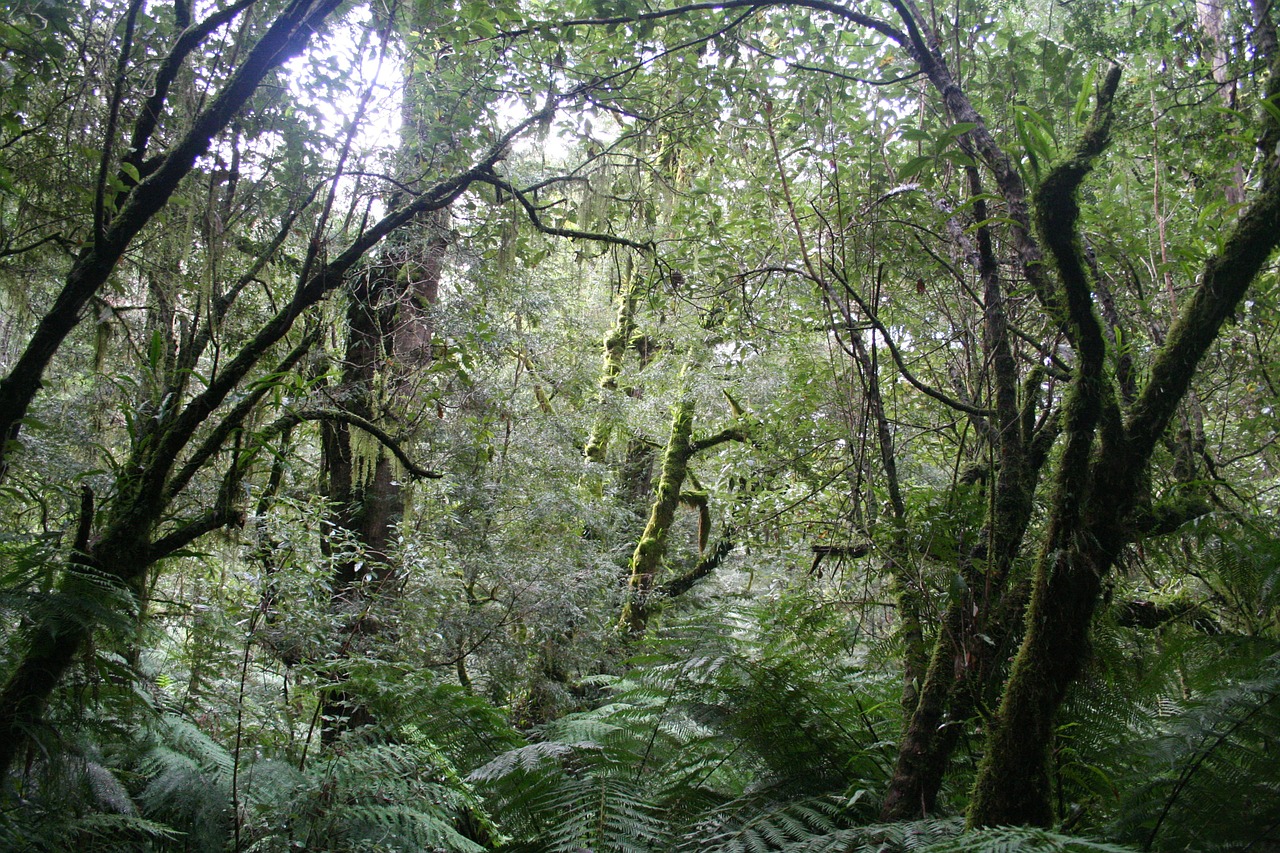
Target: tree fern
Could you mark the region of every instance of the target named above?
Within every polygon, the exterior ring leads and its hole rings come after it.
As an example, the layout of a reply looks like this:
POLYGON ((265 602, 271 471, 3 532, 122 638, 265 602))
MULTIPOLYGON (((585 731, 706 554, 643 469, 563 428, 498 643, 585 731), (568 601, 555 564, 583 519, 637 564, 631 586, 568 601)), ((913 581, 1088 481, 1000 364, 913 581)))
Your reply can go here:
POLYGON ((101 757, 75 751, 57 757, 49 756, 33 764, 21 782, 21 796, 13 798, 0 813, 0 850, 59 853, 71 849, 83 851, 113 851, 173 840, 179 834, 171 827, 141 815, 120 774, 101 762, 101 757))
POLYGON ((1120 826, 1125 838, 1142 844, 1144 849, 1246 850, 1280 842, 1280 766, 1275 759, 1280 749, 1280 654, 1266 659, 1257 677, 1222 688, 1167 719, 1149 748, 1143 784, 1135 785, 1126 800, 1120 826))
MULTIPOLYGON (((944 840, 935 841, 923 847, 905 847, 901 849, 916 849, 926 853, 1134 853, 1135 848, 1090 839, 1032 827, 999 827, 963 832, 944 840)), ((861 848, 867 851, 884 848, 861 848)))
MULTIPOLYGON (((343 742, 327 759, 314 763, 305 776, 275 772, 257 782, 247 805, 251 814, 258 805, 270 804, 272 811, 259 812, 249 829, 252 850, 269 851, 319 847, 329 851, 383 850, 388 851, 453 851, 478 853, 486 848, 460 831, 481 811, 479 803, 465 785, 459 785, 457 769, 442 764, 442 753, 430 745, 365 741, 352 737, 343 742), (293 795, 290 802, 264 796, 264 791, 280 791, 269 783, 284 784, 293 795)), ((481 819, 479 828, 483 831, 493 822, 481 819)))

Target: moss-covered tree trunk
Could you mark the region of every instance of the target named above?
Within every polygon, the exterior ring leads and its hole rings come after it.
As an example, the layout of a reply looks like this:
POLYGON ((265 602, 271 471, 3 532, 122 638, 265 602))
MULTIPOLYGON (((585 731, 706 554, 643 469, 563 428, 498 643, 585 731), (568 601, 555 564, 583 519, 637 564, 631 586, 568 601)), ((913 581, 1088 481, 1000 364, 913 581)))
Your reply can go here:
MULTIPOLYGON (((44 373, 68 336, 85 315, 84 307, 105 285, 136 237, 165 207, 215 139, 229 126, 269 75, 302 50, 340 4, 337 0, 308 4, 289 4, 262 30, 261 38, 246 51, 238 66, 227 70, 225 86, 211 95, 183 133, 166 146, 161 145, 156 130, 163 112, 174 109, 172 90, 189 56, 232 20, 221 10, 187 28, 182 38, 175 38, 170 53, 159 63, 148 93, 127 93, 147 106, 139 111, 122 162, 132 168, 132 173, 117 168, 111 151, 118 142, 109 129, 101 142, 102 156, 97 175, 86 175, 85 186, 98 186, 92 214, 83 231, 90 236, 70 266, 58 296, 32 332, 23 351, 0 381, 0 479, 4 474, 10 453, 16 448, 22 422, 42 384, 44 373), (128 189, 113 193, 106 189, 114 181, 128 189)), ((126 92, 116 92, 117 101, 103 104, 104 111, 117 111, 126 92)))
POLYGON ((1034 508, 1034 489, 1053 430, 1038 433, 1034 416, 1040 374, 1036 371, 1024 384, 1020 402, 1017 371, 1010 341, 1001 280, 977 169, 970 166, 968 176, 978 228, 972 244, 958 222, 951 220, 953 235, 966 248, 969 261, 984 284, 984 360, 992 366, 995 406, 993 415, 972 416, 979 431, 993 447, 997 461, 982 541, 975 554, 965 556, 958 568, 962 590, 949 603, 914 704, 909 707, 909 717, 881 814, 884 820, 912 819, 932 814, 952 754, 967 722, 978 709, 997 674, 996 657, 1003 648, 1025 598, 1020 587, 1010 588, 1010 578, 1034 508))
MULTIPOLYGON (((53 692, 102 621, 132 619, 151 566, 209 532, 243 522, 243 511, 233 503, 245 468, 252 462, 254 451, 238 451, 227 464, 216 498, 192 516, 173 513, 174 504, 196 473, 211 466, 214 455, 272 386, 268 383, 249 394, 196 442, 196 437, 220 399, 238 385, 237 369, 247 372, 277 339, 262 335, 242 351, 223 375, 185 404, 159 410, 151 417, 141 417, 129 457, 119 468, 110 502, 99 510, 87 488, 83 492, 74 542, 51 598, 21 637, 17 662, 0 692, 0 778, 4 778, 29 737, 38 731, 42 714, 53 692), (195 449, 184 455, 183 451, 195 442, 195 449)), ((163 391, 163 399, 178 395, 191 371, 189 364, 179 363, 163 391)), ((276 373, 291 370, 316 340, 308 336, 276 366, 276 373)), ((198 335, 189 340, 191 359, 199 357, 198 335)))
POLYGON ((688 474, 689 462, 694 452, 693 438, 694 402, 686 398, 678 402, 674 408, 668 442, 664 451, 660 473, 647 523, 631 558, 627 594, 618 626, 632 637, 643 635, 646 631, 653 604, 652 595, 667 554, 668 537, 680 504, 680 494, 688 474))
POLYGON ((658 580, 666 565, 670 531, 681 503, 695 507, 700 513, 700 552, 704 551, 709 533, 710 519, 704 491, 682 491, 690 473, 690 462, 697 453, 728 441, 746 441, 746 426, 736 425, 704 438, 695 438, 693 433, 695 405, 691 398, 685 396, 675 405, 667 444, 664 451, 658 484, 655 489, 648 520, 630 561, 627 592, 619 622, 619 630, 634 638, 644 635, 658 602, 685 592, 719 565, 730 549, 727 538, 685 572, 661 585, 658 580))
MULTIPOLYGON (((990 733, 971 801, 969 820, 973 825, 1046 824, 1053 820, 1049 780, 1049 760, 1057 711, 1087 657, 1089 628, 1103 584, 1128 536, 1153 451, 1188 392, 1201 359, 1280 242, 1280 122, 1264 114, 1259 146, 1263 153, 1261 186, 1217 253, 1204 264, 1198 284, 1152 361, 1149 380, 1123 418, 1113 400, 1103 365, 1105 340, 1095 317, 1076 231, 1078 186, 1106 142, 1105 126, 1090 127, 1072 159, 1054 169, 1041 185, 1036 204, 1038 227, 1058 267, 1078 362, 1066 416, 1066 442, 1056 478, 1054 499, 1026 618, 1026 631, 990 733)), ((1273 62, 1267 97, 1280 97, 1280 69, 1273 62)))
POLYGON ((609 410, 610 396, 618 391, 618 378, 624 366, 627 350, 631 347, 632 338, 636 330, 635 317, 636 296, 634 274, 629 258, 627 272, 620 288, 614 322, 604 338, 600 381, 600 408, 584 451, 585 457, 591 462, 604 463, 614 426, 609 410))

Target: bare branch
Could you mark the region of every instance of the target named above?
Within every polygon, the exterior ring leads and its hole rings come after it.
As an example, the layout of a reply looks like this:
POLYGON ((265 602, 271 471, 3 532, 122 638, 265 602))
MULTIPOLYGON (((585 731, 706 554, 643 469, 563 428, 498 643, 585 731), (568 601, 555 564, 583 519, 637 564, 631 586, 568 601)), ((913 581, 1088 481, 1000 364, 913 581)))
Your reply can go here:
POLYGON ((295 422, 310 421, 338 421, 355 427, 370 435, 392 453, 410 475, 416 479, 440 479, 445 475, 419 465, 410 458, 397 439, 369 420, 347 411, 338 410, 304 409, 292 413, 278 422, 280 429, 291 420, 295 422))
POLYGON ((479 176, 478 180, 491 185, 512 195, 524 209, 529 220, 537 230, 550 235, 599 242, 628 247, 644 253, 654 252, 653 242, 641 243, 617 235, 551 226, 544 224, 539 214, 539 208, 530 201, 526 191, 518 188, 494 174, 490 173, 479 176))

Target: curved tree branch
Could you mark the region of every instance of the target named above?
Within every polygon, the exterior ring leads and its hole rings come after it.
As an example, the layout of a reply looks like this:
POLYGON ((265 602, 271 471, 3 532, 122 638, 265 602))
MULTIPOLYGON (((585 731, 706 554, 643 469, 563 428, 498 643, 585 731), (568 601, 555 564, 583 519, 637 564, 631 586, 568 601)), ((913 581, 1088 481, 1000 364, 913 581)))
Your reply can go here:
POLYGON ((292 3, 273 22, 207 108, 195 117, 187 133, 164 155, 155 170, 129 193, 118 214, 103 228, 101 235, 76 258, 53 305, 40 321, 21 355, 0 382, 0 477, 12 442, 18 437, 19 427, 42 383, 43 374, 63 342, 80 321, 83 307, 102 287, 135 237, 162 210, 199 158, 256 91, 268 74, 302 49, 322 23, 340 4, 340 0, 320 0, 314 3, 292 3))
POLYGON ((487 183, 511 195, 523 208, 531 224, 539 231, 548 235, 587 240, 628 247, 644 253, 651 253, 655 249, 653 242, 641 243, 626 238, 611 234, 550 226, 544 223, 539 214, 539 208, 528 197, 527 192, 492 173, 488 173, 478 178, 482 182, 487 183))
POLYGON ((444 475, 415 463, 395 438, 373 422, 347 411, 322 409, 303 409, 286 416, 276 423, 279 430, 291 423, 295 424, 304 421, 333 421, 345 423, 366 432, 391 452, 409 474, 416 479, 441 479, 444 475))
MULTIPOLYGON (((907 366, 889 331, 862 296, 844 277, 838 270, 828 266, 828 271, 840 282, 846 292, 857 304, 870 323, 881 335, 899 372, 906 381, 922 393, 955 410, 977 417, 988 418, 996 414, 993 410, 971 405, 950 396, 918 379, 907 366)), ((851 318, 845 318, 847 322, 851 323, 851 318)))

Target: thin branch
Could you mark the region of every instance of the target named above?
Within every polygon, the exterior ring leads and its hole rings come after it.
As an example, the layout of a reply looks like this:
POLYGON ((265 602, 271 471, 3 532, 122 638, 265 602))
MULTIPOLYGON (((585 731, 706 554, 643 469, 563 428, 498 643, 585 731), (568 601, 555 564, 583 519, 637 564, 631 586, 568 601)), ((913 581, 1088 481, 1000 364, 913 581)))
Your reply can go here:
POLYGON ((16 249, 6 248, 0 248, 0 258, 5 258, 25 253, 33 250, 47 243, 56 241, 60 242, 63 236, 59 233, 55 233, 46 236, 39 240, 16 249))
POLYGON ((269 375, 258 380, 255 387, 239 401, 213 429, 166 486, 167 500, 172 500, 223 446, 229 437, 242 426, 261 400, 279 385, 273 380, 290 372, 320 338, 323 327, 317 325, 275 368, 269 375))
POLYGON ((653 242, 640 243, 626 238, 611 234, 550 226, 543 222, 538 212, 540 208, 530 201, 525 190, 520 189, 493 173, 488 173, 477 177, 480 182, 487 183, 513 196, 525 211, 531 223, 540 232, 555 236, 587 240, 628 247, 644 253, 654 252, 655 246, 653 242))
POLYGON ((995 415, 994 410, 971 405, 954 398, 921 381, 911 372, 888 330, 861 295, 845 278, 842 273, 828 265, 828 271, 841 284, 845 291, 858 305, 860 309, 875 329, 882 337, 899 372, 908 383, 926 395, 955 410, 974 416, 986 418, 995 415))
POLYGON ((310 421, 333 421, 345 423, 366 432, 392 453, 410 475, 416 479, 441 479, 445 475, 419 465, 412 460, 397 440, 379 426, 364 418, 347 411, 338 410, 305 409, 293 412, 278 422, 281 429, 290 419, 295 422, 310 421))
POLYGON ((217 29, 233 20, 240 12, 252 5, 257 0, 240 0, 228 7, 215 12, 199 24, 185 28, 170 51, 162 61, 155 75, 152 94, 146 100, 135 123, 129 149, 123 162, 134 165, 144 177, 143 163, 145 152, 165 106, 170 88, 187 56, 217 29))
POLYGON ((118 120, 129 57, 132 51, 133 39, 137 17, 143 4, 142 0, 131 0, 125 15, 124 32, 108 107, 108 117, 104 132, 93 205, 93 238, 96 243, 103 239, 106 219, 106 190, 114 146, 116 127, 118 120))
POLYGON ((733 549, 734 543, 729 532, 725 534, 708 554, 704 556, 688 571, 657 586, 651 594, 651 598, 660 599, 675 598, 691 589, 696 583, 716 570, 733 549))

